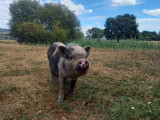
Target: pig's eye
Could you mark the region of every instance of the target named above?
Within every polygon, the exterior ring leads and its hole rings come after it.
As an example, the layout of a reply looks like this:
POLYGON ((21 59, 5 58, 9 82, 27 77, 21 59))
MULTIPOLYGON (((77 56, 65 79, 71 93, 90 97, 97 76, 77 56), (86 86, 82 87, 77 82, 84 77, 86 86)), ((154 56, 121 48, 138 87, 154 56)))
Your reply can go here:
POLYGON ((72 57, 68 57, 68 60, 72 60, 73 58, 72 57))

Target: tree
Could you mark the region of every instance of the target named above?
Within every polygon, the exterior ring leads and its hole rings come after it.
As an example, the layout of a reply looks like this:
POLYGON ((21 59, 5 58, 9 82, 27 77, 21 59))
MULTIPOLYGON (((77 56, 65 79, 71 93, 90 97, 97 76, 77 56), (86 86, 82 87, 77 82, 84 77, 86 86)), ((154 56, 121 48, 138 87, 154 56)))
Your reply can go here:
POLYGON ((36 39, 38 35, 37 34, 31 34, 32 30, 32 26, 30 25, 33 25, 34 29, 33 28, 33 33, 36 31, 39 33, 40 31, 35 29, 41 29, 45 35, 43 34, 44 36, 48 36, 48 38, 44 40, 40 39, 39 40, 40 43, 44 43, 54 41, 66 41, 70 39, 74 39, 83 37, 83 33, 81 32, 80 23, 73 11, 70 11, 68 8, 61 4, 45 3, 47 4, 42 5, 36 0, 17 0, 10 4, 10 12, 11 18, 9 23, 11 30, 11 35, 16 38, 18 38, 19 43, 20 42, 31 42, 35 43, 39 42, 37 41, 39 39, 36 39), (27 38, 30 40, 26 40, 27 37, 26 34, 31 35, 27 38), (30 39, 35 38, 36 40, 32 40, 30 39))
POLYGON ((149 41, 156 41, 160 40, 160 39, 157 33, 155 32, 144 31, 140 33, 139 38, 139 39, 149 41))
POLYGON ((94 38, 95 39, 96 37, 96 39, 104 37, 103 36, 103 30, 99 28, 95 27, 91 28, 93 29, 89 29, 86 33, 88 38, 89 37, 94 38))
POLYGON ((31 22, 35 20, 36 19, 35 10, 36 10, 40 7, 40 3, 36 0, 20 0, 16 1, 12 1, 14 2, 10 4, 10 8, 9 9, 11 17, 10 22, 9 20, 10 29, 10 33, 12 36, 17 38, 18 37, 19 39, 20 33, 19 35, 18 29, 22 24, 24 22, 31 22))
POLYGON ((105 26, 104 33, 107 39, 117 39, 117 42, 119 42, 119 40, 121 37, 121 32, 120 34, 121 30, 120 32, 119 27, 118 21, 114 18, 108 18, 106 21, 105 26))
POLYGON ((119 15, 115 18, 111 18, 111 17, 106 20, 105 25, 104 33, 107 39, 117 39, 117 41, 118 43, 120 39, 132 39, 137 37, 138 35, 138 24, 136 22, 136 17, 133 15, 126 14, 122 15, 119 15))
POLYGON ((45 26, 48 31, 52 31, 53 30, 55 26, 57 26, 61 28, 66 29, 68 30, 69 38, 71 39, 75 39, 79 37, 81 33, 80 24, 80 23, 75 14, 73 13, 75 12, 70 11, 67 7, 61 4, 47 3, 45 4, 39 8, 36 12, 37 18, 40 23, 45 25, 45 26))

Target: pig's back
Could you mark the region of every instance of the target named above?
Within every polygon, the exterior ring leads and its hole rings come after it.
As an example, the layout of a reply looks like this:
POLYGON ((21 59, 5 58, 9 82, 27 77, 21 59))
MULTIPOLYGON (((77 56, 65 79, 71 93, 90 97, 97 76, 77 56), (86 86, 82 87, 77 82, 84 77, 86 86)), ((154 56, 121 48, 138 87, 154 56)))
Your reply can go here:
POLYGON ((58 70, 59 72, 58 65, 60 59, 60 55, 58 50, 58 46, 66 46, 62 43, 58 42, 54 43, 49 47, 47 54, 50 68, 51 71, 54 76, 58 77, 59 73, 58 70))

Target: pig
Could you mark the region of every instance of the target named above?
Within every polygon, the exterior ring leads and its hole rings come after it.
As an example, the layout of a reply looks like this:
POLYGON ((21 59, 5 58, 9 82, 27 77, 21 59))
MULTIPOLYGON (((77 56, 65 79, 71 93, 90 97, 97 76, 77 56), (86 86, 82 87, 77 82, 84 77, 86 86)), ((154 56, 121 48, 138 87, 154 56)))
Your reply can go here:
POLYGON ((77 44, 73 43, 67 44, 69 45, 64 45, 64 44, 60 42, 55 42, 57 43, 53 43, 49 48, 47 54, 49 63, 50 71, 51 74, 50 81, 54 81, 56 77, 57 79, 58 77, 60 89, 58 100, 59 104, 60 103, 64 101, 65 94, 64 96, 65 86, 65 80, 69 78, 71 78, 71 86, 70 90, 71 94, 75 94, 75 89, 74 91, 76 80, 77 82, 77 78, 83 75, 87 74, 87 73, 89 69, 89 62, 87 59, 90 53, 91 46, 82 47, 77 44))

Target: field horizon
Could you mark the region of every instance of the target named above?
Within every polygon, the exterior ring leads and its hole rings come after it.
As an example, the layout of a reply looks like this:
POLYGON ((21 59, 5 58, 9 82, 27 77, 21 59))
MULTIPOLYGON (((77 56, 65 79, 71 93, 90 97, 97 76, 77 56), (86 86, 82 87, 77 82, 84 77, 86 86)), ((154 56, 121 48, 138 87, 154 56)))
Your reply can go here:
MULTIPOLYGON (((160 53, 160 48, 140 49, 135 48, 133 49, 114 49, 114 47, 110 48, 97 48, 93 46, 89 57, 90 65, 90 69, 88 74, 79 78, 76 87, 76 95, 73 96, 68 93, 69 84, 69 80, 67 81, 66 96, 65 102, 61 104, 57 103, 59 88, 58 84, 49 82, 50 74, 47 56, 47 51, 49 46, 24 44, 19 44, 15 41, 5 40, 0 40, 0 119, 5 120, 53 120, 109 120, 113 119, 117 120, 126 119, 135 120, 139 119, 144 120, 146 119, 151 120, 156 120, 160 119, 160 53)), ((84 47, 87 43, 81 43, 84 47)), ((159 43, 155 43, 159 45, 159 43)))

